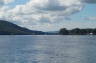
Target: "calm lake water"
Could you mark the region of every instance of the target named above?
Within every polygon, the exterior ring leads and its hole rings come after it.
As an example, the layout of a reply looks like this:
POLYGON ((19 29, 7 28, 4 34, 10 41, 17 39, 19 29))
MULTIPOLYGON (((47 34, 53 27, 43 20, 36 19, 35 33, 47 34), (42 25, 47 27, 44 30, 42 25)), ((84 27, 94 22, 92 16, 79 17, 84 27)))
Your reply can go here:
POLYGON ((0 36, 0 63, 96 63, 96 36, 74 36, 76 35, 72 36, 58 36, 60 35, 54 36, 46 36, 48 35, 42 36, 38 36, 32 35, 34 36, 0 36))

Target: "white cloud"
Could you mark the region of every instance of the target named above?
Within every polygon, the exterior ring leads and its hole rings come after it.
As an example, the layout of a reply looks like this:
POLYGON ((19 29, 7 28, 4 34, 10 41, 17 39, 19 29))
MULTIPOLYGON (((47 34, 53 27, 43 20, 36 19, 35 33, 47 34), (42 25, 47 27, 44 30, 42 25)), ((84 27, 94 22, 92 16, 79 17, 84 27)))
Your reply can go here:
MULTIPOLYGON (((62 21, 68 19, 69 17, 69 16, 82 10, 83 6, 84 3, 82 2, 86 2, 90 3, 89 2, 91 3, 91 0, 87 0, 86 1, 84 0, 83 1, 79 0, 31 0, 25 4, 19 5, 18 4, 15 8, 11 8, 11 9, 7 6, 3 6, 0 10, 0 17, 1 19, 5 19, 11 21, 13 21, 18 24, 23 26, 27 26, 26 27, 34 29, 35 27, 35 29, 39 29, 41 25, 41 29, 46 29, 47 31, 49 27, 50 30, 51 26, 53 28, 54 26, 52 25, 56 25, 54 24, 59 22, 57 21, 62 21)), ((0 0, 0 3, 1 5, 9 3, 15 1, 13 0, 0 0)), ((94 0, 92 0, 92 1, 96 1, 94 0)))
POLYGON ((8 10, 7 14, 8 13, 11 12, 11 14, 20 15, 24 16, 25 15, 33 15, 31 16, 36 15, 34 16, 38 15, 37 16, 39 15, 39 18, 41 16, 42 18, 42 15, 47 17, 51 16, 51 18, 55 16, 55 17, 62 16, 67 16, 76 12, 80 11, 82 8, 82 3, 78 0, 30 0, 27 4, 23 5, 17 5, 14 9, 8 10))
POLYGON ((3 0, 5 4, 7 4, 15 1, 16 0, 3 0))

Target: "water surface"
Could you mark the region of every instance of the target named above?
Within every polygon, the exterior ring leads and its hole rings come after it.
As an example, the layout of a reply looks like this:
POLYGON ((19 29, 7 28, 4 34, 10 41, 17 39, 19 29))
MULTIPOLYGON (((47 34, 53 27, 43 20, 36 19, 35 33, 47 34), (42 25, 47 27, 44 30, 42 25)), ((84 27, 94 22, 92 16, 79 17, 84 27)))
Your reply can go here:
POLYGON ((96 36, 77 36, 79 35, 75 36, 76 35, 70 36, 72 35, 66 36, 58 36, 60 35, 54 36, 49 36, 45 35, 44 37, 44 35, 38 36, 40 35, 34 36, 36 35, 30 36, 20 36, 16 35, 18 36, 0 36, 0 63, 96 63, 96 36))

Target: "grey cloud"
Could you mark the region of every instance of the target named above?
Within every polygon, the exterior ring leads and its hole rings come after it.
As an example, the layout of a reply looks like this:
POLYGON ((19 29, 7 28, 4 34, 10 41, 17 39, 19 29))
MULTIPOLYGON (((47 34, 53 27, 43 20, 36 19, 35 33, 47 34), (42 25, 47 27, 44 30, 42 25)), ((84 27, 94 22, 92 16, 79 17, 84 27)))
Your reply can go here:
MULTIPOLYGON (((61 16, 59 15, 63 16, 70 15, 75 13, 81 11, 82 7, 83 9, 83 3, 82 5, 81 1, 77 0, 76 3, 75 0, 73 0, 74 2, 74 3, 70 3, 70 5, 67 5, 66 3, 63 5, 60 4, 62 3, 58 0, 48 0, 48 2, 43 6, 37 5, 36 4, 34 8, 37 9, 36 12, 45 13, 43 14, 48 13, 48 14, 52 13, 50 14, 55 16, 56 15, 61 16), (79 2, 81 3, 78 3, 79 2)), ((71 0, 70 0, 68 1, 73 1, 71 0)), ((66 2, 64 1, 63 1, 61 2, 66 2)), ((68 3, 69 2, 67 2, 67 3, 68 3)), ((43 3, 42 2, 42 4, 43 4, 43 3)), ((66 1, 67 1, 67 0, 66 0, 66 1)))
POLYGON ((0 3, 0 7, 4 5, 4 2, 1 0, 0 3))
MULTIPOLYGON (((50 11, 61 11, 66 9, 66 6, 61 6, 59 2, 58 4, 58 0, 48 0, 47 4, 44 5, 44 7, 40 7, 39 5, 36 5, 36 8, 41 10, 50 11)), ((43 4, 43 3, 42 2, 42 4, 43 4)))
POLYGON ((49 18, 43 17, 41 17, 40 20, 41 23, 51 23, 49 18))
POLYGON ((96 2, 96 0, 81 0, 86 3, 95 4, 96 2))
POLYGON ((84 19, 87 20, 96 21, 96 16, 92 16, 94 17, 88 17, 84 19))
POLYGON ((0 7, 5 6, 6 6, 6 4, 16 1, 14 0, 0 0, 0 7))
POLYGON ((62 11, 66 9, 66 7, 62 6, 50 6, 49 4, 49 6, 45 8, 41 8, 41 10, 50 11, 62 11))
POLYGON ((49 0, 47 5, 45 9, 46 10, 47 10, 51 11, 49 10, 54 11, 61 11, 66 9, 66 6, 61 6, 59 2, 58 4, 58 0, 49 0))

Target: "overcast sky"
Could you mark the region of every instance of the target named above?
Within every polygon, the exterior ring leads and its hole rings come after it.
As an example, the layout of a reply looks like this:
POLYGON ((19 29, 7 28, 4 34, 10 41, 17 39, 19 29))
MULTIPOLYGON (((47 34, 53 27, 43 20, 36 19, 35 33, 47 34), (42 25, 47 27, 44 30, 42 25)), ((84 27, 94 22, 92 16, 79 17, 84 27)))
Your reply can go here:
POLYGON ((0 19, 2 20, 6 20, 12 22, 21 26, 24 27, 34 30, 47 31, 55 31, 60 29, 61 28, 67 28, 69 29, 78 27, 81 28, 95 28, 96 26, 96 0, 0 0, 0 19))

